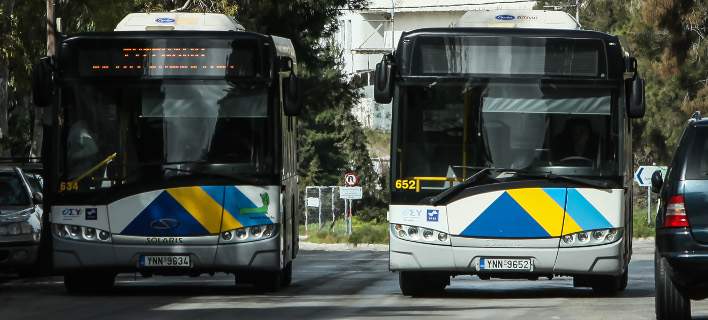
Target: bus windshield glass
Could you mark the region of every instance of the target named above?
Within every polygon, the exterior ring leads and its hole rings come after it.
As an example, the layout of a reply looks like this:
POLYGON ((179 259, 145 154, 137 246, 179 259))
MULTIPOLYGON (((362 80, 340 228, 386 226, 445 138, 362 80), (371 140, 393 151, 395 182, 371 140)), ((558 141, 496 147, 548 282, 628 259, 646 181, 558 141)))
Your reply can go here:
POLYGON ((403 69, 403 74, 419 76, 473 75, 532 76, 567 77, 606 78, 607 74, 603 43, 599 40, 582 39, 505 37, 461 36, 421 36, 415 38, 410 63, 410 71, 403 69))
POLYGON ((66 85, 63 91, 63 136, 65 155, 62 181, 77 182, 72 189, 91 190, 138 182, 142 179, 162 179, 171 174, 164 169, 170 168, 172 173, 196 171, 200 174, 217 172, 241 175, 273 174, 274 149, 271 143, 273 134, 266 86, 262 84, 238 84, 224 80, 151 80, 137 82, 117 81, 90 83, 73 83, 66 85))
POLYGON ((613 120, 613 92, 609 89, 600 89, 578 85, 543 85, 536 81, 510 81, 486 79, 466 82, 448 82, 401 86, 398 125, 397 150, 394 179, 420 179, 421 189, 439 189, 449 187, 451 181, 459 181, 470 176, 482 168, 502 168, 532 172, 591 177, 619 175, 618 154, 618 135, 613 120))

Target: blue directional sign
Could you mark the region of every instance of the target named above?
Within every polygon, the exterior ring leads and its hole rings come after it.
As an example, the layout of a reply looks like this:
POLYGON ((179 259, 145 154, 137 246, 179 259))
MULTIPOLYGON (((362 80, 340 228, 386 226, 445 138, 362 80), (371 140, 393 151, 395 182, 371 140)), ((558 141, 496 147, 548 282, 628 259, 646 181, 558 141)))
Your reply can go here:
POLYGON ((667 170, 667 166, 640 166, 634 174, 634 179, 636 183, 640 186, 647 187, 651 186, 651 177, 655 171, 661 171, 663 176, 665 176, 667 170))

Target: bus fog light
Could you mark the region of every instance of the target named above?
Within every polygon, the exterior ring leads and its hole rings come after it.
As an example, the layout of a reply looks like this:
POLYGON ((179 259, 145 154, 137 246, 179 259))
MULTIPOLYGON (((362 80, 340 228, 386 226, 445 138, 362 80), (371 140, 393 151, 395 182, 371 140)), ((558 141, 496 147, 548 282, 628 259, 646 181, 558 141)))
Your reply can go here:
POLYGON ((261 238, 263 234, 263 230, 262 226, 251 226, 249 232, 250 230, 250 234, 256 239, 261 238))
POLYGON ((563 242, 567 244, 572 244, 574 241, 574 236, 572 235, 564 235, 563 238, 563 242))
POLYGON ((438 240, 442 242, 446 242, 448 238, 448 235, 445 233, 441 233, 443 232, 439 233, 438 234, 438 240))
POLYGON ((598 240, 602 240, 605 236, 605 232, 602 230, 596 230, 592 232, 592 235, 593 239, 598 240))
POLYGON ((271 237, 274 233, 275 228, 274 225, 270 224, 272 225, 266 225, 263 232, 263 237, 267 237, 265 238, 271 237))
POLYGON ((248 235, 247 229, 243 228, 240 228, 235 230, 235 235, 238 240, 243 240, 247 239, 248 235))
POLYGON ((407 231, 409 232, 407 232, 409 236, 409 237, 414 239, 418 237, 418 234, 419 232, 417 227, 409 227, 407 231))
POLYGON ((98 235, 99 239, 103 241, 105 241, 109 240, 110 236, 110 234, 108 232, 104 231, 100 231, 98 235))
POLYGON ((588 232, 579 232, 581 233, 577 233, 577 237, 578 241, 583 243, 589 241, 590 237, 590 233, 588 232))
POLYGON ((81 227, 71 225, 73 226, 68 226, 68 232, 71 237, 80 237, 81 227))
POLYGON ((434 234, 433 230, 428 229, 424 229, 422 234, 424 239, 429 241, 434 239, 434 234))
POLYGON ((228 231, 226 231, 222 233, 222 239, 223 239, 227 241, 231 240, 233 236, 232 232, 228 231))
POLYGON ((88 227, 86 228, 84 228, 83 237, 87 240, 91 240, 96 239, 96 231, 94 228, 88 227))

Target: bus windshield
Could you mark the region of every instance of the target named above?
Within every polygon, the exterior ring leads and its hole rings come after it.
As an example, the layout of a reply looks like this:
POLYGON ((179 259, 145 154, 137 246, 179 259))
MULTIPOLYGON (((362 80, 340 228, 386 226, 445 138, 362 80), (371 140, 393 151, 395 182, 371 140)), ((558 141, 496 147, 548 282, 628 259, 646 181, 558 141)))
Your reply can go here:
POLYGON ((407 85, 400 88, 399 122, 395 179, 413 179, 420 176, 421 189, 440 189, 450 186, 450 181, 459 181, 470 176, 482 168, 500 168, 587 177, 619 175, 617 156, 619 151, 617 134, 612 123, 613 95, 610 89, 594 89, 588 86, 572 85, 543 85, 536 81, 510 81, 487 79, 483 81, 433 83, 422 85, 407 85))
POLYGON ((271 143, 272 137, 267 90, 264 84, 238 84, 224 80, 145 80, 136 82, 72 83, 63 89, 63 137, 65 153, 63 181, 79 181, 75 189, 86 190, 110 187, 156 177, 160 179, 169 175, 164 168, 170 168, 174 172, 190 172, 197 163, 203 167, 199 172, 217 170, 209 164, 219 164, 218 168, 232 174, 247 175, 273 173, 274 149, 271 143))

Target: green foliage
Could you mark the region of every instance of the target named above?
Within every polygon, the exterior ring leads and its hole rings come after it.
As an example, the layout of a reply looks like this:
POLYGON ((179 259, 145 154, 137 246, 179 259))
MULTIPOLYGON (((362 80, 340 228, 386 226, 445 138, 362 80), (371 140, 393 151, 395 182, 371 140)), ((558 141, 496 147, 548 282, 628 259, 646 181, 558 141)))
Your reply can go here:
POLYGON ((385 222, 366 221, 356 216, 353 219, 352 228, 353 230, 352 235, 345 234, 346 228, 344 220, 338 220, 331 224, 324 225, 323 228, 318 230, 318 224, 312 224, 308 225, 308 230, 306 233, 304 224, 300 226, 299 235, 308 235, 305 241, 315 243, 350 243, 354 244, 377 243, 388 243, 389 237, 389 224, 385 222))
MULTIPOLYGON (((655 234, 655 229, 654 212, 652 212, 652 218, 651 224, 647 224, 646 206, 634 206, 633 223, 633 237, 638 238, 642 238, 653 237, 655 234)), ((655 205, 656 203, 652 204, 655 205)))

